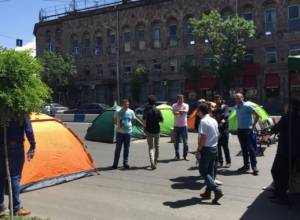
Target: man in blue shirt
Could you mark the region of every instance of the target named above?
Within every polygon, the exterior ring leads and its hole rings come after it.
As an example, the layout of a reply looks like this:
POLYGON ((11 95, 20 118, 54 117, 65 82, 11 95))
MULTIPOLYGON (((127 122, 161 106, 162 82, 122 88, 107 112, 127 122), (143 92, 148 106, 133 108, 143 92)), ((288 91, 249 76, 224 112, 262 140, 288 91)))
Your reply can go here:
POLYGON ((249 103, 244 101, 244 97, 242 93, 237 93, 235 96, 235 101, 237 105, 236 108, 237 113, 238 129, 238 136, 242 151, 243 157, 244 166, 239 169, 238 170, 238 171, 242 172, 246 172, 250 170, 249 162, 249 158, 250 160, 251 166, 254 175, 258 175, 259 170, 257 168, 256 152, 255 147, 253 143, 253 129, 255 129, 255 127, 259 119, 259 115, 256 112, 254 107, 249 103))
MULTIPOLYGON (((25 118, 11 120, 7 129, 7 133, 8 157, 9 161, 11 178, 12 182, 13 200, 13 208, 14 214, 19 215, 28 215, 32 212, 23 208, 22 208, 19 196, 20 194, 20 181, 24 163, 25 161, 24 144, 25 138, 24 140, 25 134, 30 144, 30 148, 27 154, 27 159, 30 160, 34 157, 35 147, 36 144, 32 127, 29 117, 23 117, 25 118)), ((4 201, 4 197, 6 178, 5 160, 4 141, 4 132, 2 128, 0 131, 0 216, 5 210, 4 201)))
POLYGON ((129 102, 127 99, 123 99, 121 103, 121 110, 115 112, 114 119, 114 123, 116 126, 116 146, 113 165, 111 169, 117 169, 118 167, 119 160, 122 147, 123 144, 124 146, 123 159, 123 164, 125 169, 129 169, 130 167, 128 163, 129 153, 131 135, 133 130, 133 123, 136 119, 135 112, 130 109, 129 108, 129 102))

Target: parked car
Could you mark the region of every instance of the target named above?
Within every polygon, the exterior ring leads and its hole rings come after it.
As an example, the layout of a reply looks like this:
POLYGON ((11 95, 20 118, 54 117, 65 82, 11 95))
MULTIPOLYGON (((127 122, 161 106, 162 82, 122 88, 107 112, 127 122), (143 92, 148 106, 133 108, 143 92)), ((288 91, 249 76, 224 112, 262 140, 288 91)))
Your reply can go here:
MULTIPOLYGON (((145 104, 135 109, 135 113, 138 114, 143 114, 144 112, 145 106, 148 104, 145 104)), ((166 104, 169 105, 169 102, 167 101, 157 101, 156 104, 158 106, 162 104, 166 104)))
POLYGON ((65 112, 65 114, 102 114, 105 110, 110 108, 111 107, 107 105, 102 103, 87 103, 82 105, 77 108, 73 109, 70 110, 65 112))
POLYGON ((63 114, 64 112, 69 110, 69 108, 60 104, 56 103, 49 103, 45 105, 42 110, 42 113, 53 116, 53 115, 58 114, 63 114))

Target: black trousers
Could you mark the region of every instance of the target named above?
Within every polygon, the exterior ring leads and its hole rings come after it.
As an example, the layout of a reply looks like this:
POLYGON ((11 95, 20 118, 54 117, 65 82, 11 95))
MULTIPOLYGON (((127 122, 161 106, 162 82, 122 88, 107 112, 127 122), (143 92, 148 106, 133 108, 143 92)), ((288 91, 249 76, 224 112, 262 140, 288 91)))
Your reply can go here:
POLYGON ((275 188, 278 193, 286 193, 287 189, 288 191, 289 181, 289 163, 288 156, 280 154, 277 153, 275 157, 271 171, 271 172, 273 179, 275 188))
POLYGON ((229 140, 229 132, 227 131, 223 131, 221 134, 220 138, 218 142, 218 162, 222 164, 223 164, 224 160, 223 159, 223 150, 224 152, 226 163, 231 163, 231 160, 229 148, 228 144, 229 140))

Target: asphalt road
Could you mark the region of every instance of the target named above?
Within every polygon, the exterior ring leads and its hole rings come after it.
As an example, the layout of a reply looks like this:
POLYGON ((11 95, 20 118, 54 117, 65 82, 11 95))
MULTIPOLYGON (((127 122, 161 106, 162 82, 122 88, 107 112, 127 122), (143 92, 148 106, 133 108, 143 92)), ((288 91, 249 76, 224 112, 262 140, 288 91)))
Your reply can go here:
MULTIPOLYGON (((100 175, 82 179, 56 186, 28 193, 21 195, 24 207, 31 209, 34 215, 45 218, 49 217, 52 220, 161 220, 193 219, 214 220, 234 220, 238 219, 247 220, 300 220, 300 208, 299 201, 295 202, 295 206, 291 210, 286 206, 275 205, 269 202, 268 197, 272 194, 264 193, 261 188, 271 183, 270 169, 275 153, 276 145, 266 149, 264 157, 258 158, 258 165, 261 171, 259 176, 254 176, 250 174, 239 175, 235 170, 242 165, 242 158, 236 155, 240 149, 236 137, 231 137, 230 146, 233 161, 232 168, 220 170, 218 178, 225 183, 222 187, 225 194, 219 205, 213 205, 208 202, 201 202, 199 195, 204 181, 200 179, 193 155, 189 156, 192 160, 188 162, 182 161, 176 162, 172 160, 174 156, 173 145, 168 142, 168 138, 161 139, 161 147, 160 162, 157 170, 151 171, 149 167, 148 150, 144 139, 132 143, 130 154, 130 164, 133 168, 129 170, 110 170, 109 168, 112 164, 114 149, 114 145, 86 141, 87 146, 100 170, 100 175)), ((88 124, 69 123, 68 126, 72 128, 80 137, 84 137, 88 124)), ((189 137, 190 151, 195 150, 197 135, 191 133, 189 137)))

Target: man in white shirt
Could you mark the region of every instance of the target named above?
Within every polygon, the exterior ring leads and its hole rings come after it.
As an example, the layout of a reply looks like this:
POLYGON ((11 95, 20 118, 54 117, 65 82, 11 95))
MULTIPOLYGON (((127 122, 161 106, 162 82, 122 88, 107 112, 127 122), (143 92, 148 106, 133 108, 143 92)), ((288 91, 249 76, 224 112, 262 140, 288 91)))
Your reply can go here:
POLYGON ((198 147, 197 152, 199 160, 199 169, 201 176, 205 179, 205 183, 207 187, 204 193, 200 195, 203 200, 207 200, 211 199, 211 194, 212 190, 215 194, 215 197, 212 202, 217 203, 219 199, 223 197, 223 193, 214 180, 214 169, 218 151, 217 147, 219 135, 218 124, 216 120, 209 115, 209 108, 207 104, 200 104, 198 108, 198 115, 201 119, 199 130, 199 134, 198 147))

